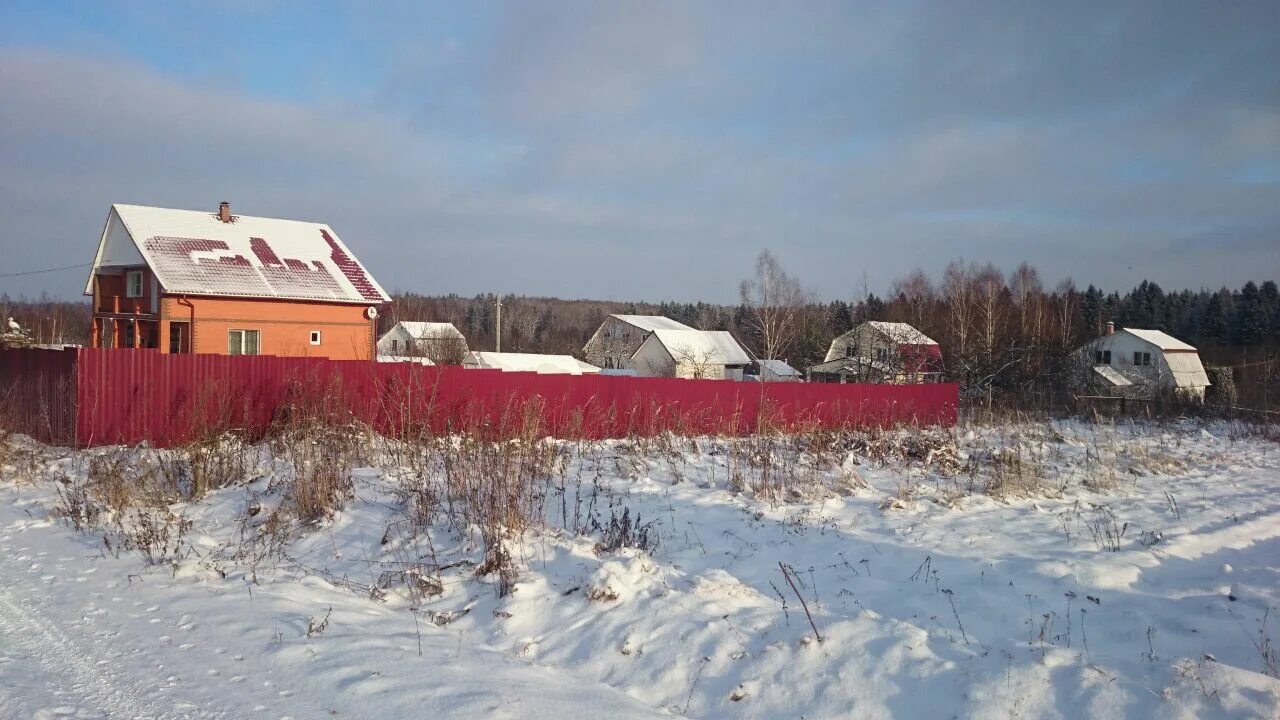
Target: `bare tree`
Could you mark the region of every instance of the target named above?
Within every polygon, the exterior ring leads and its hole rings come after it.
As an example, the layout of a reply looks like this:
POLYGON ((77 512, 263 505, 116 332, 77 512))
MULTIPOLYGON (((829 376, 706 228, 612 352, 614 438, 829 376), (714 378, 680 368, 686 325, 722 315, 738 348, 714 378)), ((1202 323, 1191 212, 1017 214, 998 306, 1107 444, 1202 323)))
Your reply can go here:
POLYGON ((763 356, 770 359, 781 358, 795 340, 799 313, 806 300, 804 292, 798 280, 787 274, 772 253, 766 249, 757 256, 755 277, 742 282, 740 286, 741 301, 748 311, 748 327, 758 336, 763 356))

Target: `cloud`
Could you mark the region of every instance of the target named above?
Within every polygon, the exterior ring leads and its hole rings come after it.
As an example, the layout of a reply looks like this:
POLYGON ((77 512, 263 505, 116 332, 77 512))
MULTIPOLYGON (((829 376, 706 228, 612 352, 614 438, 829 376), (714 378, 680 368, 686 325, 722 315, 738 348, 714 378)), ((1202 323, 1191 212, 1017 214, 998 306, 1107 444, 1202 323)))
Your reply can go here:
MULTIPOLYGON (((349 37, 326 38, 335 47, 382 47, 376 56, 345 50, 346 72, 284 52, 272 77, 300 78, 308 91, 271 93, 250 82, 193 74, 122 49, 92 53, 0 45, 0 211, 16 232, 0 237, 0 251, 26 267, 53 266, 90 252, 111 201, 207 208, 225 198, 241 211, 333 223, 385 286, 429 292, 503 291, 572 296, 730 300, 758 249, 771 246, 791 271, 827 298, 853 296, 865 270, 875 290, 918 265, 934 272, 959 255, 1012 268, 1024 258, 1039 266, 1049 285, 1062 277, 1120 287, 1149 276, 1167 287, 1231 284, 1279 273, 1280 185, 1280 51, 1274 2, 1207 8, 1130 3, 1099 8, 1069 4, 810 4, 800 10, 774 4, 556 3, 532 5, 400 8, 394 15, 349 17, 349 37)), ((11 293, 75 287, 79 279, 58 275, 0 284, 11 293)), ((308 42, 288 36, 287 16, 253 18, 291 50, 308 42)), ((233 36, 221 53, 241 54, 233 36)))

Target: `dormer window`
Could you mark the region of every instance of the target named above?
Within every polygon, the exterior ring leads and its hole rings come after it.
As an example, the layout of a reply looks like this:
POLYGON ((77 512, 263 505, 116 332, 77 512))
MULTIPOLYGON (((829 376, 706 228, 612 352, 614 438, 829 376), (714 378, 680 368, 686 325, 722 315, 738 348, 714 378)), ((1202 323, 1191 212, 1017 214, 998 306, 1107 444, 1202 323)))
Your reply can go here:
POLYGON ((144 292, 144 273, 140 270, 135 270, 126 272, 126 297, 131 298, 139 298, 143 296, 144 292))

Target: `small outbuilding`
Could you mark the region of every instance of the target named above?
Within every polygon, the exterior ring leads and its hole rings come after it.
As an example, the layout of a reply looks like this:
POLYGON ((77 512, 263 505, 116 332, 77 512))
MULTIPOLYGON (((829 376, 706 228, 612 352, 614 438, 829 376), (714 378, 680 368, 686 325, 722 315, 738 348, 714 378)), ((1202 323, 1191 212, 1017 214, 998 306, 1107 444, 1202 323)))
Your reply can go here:
POLYGON ((759 380, 763 382, 798 382, 803 381, 803 374, 783 360, 773 359, 762 359, 758 361, 759 371, 759 380))

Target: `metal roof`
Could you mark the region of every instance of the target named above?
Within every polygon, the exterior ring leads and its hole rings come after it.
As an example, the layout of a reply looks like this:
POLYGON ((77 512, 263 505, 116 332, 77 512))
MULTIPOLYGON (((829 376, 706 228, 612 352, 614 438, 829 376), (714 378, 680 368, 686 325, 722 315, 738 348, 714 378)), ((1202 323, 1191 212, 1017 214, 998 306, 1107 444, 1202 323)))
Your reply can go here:
MULTIPOLYGON (((173 294, 227 296, 373 304, 388 303, 390 298, 346 247, 331 226, 318 223, 235 215, 230 223, 220 221, 216 213, 116 204, 113 208, 101 243, 105 242, 116 217, 166 292, 173 294)), ((101 246, 92 273, 106 264, 101 246)))

